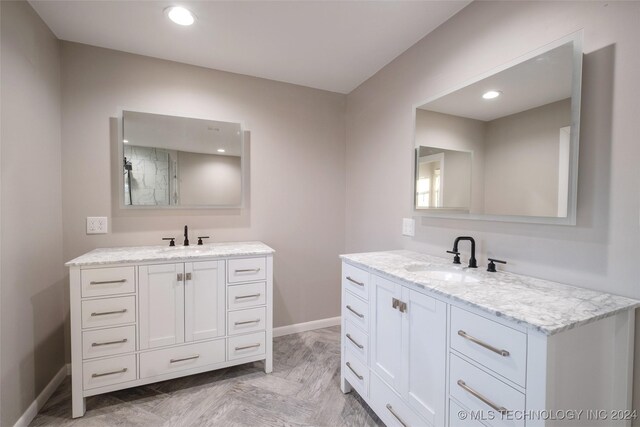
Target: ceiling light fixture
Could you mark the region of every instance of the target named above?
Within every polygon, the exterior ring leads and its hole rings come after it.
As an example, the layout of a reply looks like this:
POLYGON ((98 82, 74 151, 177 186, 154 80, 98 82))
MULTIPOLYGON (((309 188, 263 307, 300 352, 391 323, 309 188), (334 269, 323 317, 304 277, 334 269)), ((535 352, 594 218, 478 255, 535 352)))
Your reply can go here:
POLYGON ((217 152, 221 153, 225 153, 226 150, 224 149, 217 149, 217 152))
POLYGON ((195 16, 187 9, 183 7, 179 6, 173 6, 166 9, 165 8, 165 12, 169 18, 175 23, 182 26, 188 26, 193 24, 195 20, 195 16))
POLYGON ((123 143, 128 143, 129 142, 126 138, 125 140, 124 138, 123 143))
POLYGON ((492 90, 485 92, 482 96, 483 98, 488 100, 490 99, 494 99, 500 96, 501 94, 501 92, 499 91, 492 90))

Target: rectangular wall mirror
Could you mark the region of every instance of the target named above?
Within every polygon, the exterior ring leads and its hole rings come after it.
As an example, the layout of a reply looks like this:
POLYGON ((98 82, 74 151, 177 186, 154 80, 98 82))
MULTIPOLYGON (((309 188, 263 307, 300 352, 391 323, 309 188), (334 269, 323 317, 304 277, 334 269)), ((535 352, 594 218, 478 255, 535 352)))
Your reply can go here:
POLYGON ((582 53, 580 35, 573 35, 528 55, 415 107, 415 209, 428 216, 560 224, 575 224, 576 205, 582 53))
POLYGON ((243 187, 243 130, 240 123, 190 118, 123 110, 121 117, 121 131, 120 152, 122 161, 119 170, 122 178, 120 187, 122 206, 126 208, 137 207, 183 207, 240 207, 242 203, 243 187))

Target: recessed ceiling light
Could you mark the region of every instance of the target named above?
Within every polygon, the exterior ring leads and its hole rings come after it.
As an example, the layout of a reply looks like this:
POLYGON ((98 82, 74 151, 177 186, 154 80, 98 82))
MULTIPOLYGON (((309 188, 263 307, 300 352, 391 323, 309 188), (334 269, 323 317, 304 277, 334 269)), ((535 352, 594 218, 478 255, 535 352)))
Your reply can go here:
POLYGON ((223 149, 217 149, 217 152, 222 153, 223 153, 227 150, 223 149))
POLYGON ((491 90, 486 92, 481 96, 485 99, 493 99, 498 97, 502 94, 501 93, 500 91, 491 90))
POLYGON ((126 138, 125 140, 124 138, 123 143, 128 143, 129 142, 126 138))
POLYGON ((194 23, 195 19, 194 15, 187 9, 183 7, 179 6, 174 6, 166 9, 165 8, 165 12, 169 18, 175 23, 179 25, 186 26, 192 25, 194 23))

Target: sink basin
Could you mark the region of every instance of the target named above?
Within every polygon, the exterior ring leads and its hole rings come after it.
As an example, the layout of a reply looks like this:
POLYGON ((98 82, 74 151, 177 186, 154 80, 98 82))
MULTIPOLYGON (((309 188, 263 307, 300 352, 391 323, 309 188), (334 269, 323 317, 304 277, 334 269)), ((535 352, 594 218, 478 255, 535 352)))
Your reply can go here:
POLYGON ((411 264, 404 267, 406 271, 417 273, 420 273, 420 276, 423 276, 429 279, 462 283, 476 283, 481 280, 460 269, 446 269, 441 266, 437 266, 426 264, 411 264))

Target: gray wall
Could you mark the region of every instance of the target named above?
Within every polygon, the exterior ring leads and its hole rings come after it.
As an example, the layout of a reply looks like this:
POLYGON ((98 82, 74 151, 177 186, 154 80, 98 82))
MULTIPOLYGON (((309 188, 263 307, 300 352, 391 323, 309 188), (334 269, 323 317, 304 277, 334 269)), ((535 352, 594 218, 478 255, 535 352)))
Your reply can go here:
POLYGON ((241 158, 237 156, 229 156, 177 151, 180 203, 184 205, 240 205, 242 198, 242 177, 241 158))
POLYGON ((60 74, 59 43, 27 2, 2 2, 0 7, 1 73, 1 167, 1 212, 1 290, 1 346, 0 363, 2 396, 0 401, 1 425, 11 427, 64 364, 63 258, 62 253, 60 74))
POLYGON ((344 249, 345 175, 344 157, 346 96, 338 94, 73 43, 62 42, 63 189, 64 259, 68 260, 94 248, 129 245, 163 244, 161 238, 169 235, 180 238, 184 224, 190 225, 191 236, 210 235, 213 241, 261 240, 275 248, 274 269, 274 326, 280 326, 337 316, 340 312, 340 265, 338 256, 344 249), (114 129, 110 129, 110 118, 116 116, 119 106, 128 109, 243 123, 250 132, 250 207, 242 210, 156 210, 120 211, 112 191, 118 187, 112 181, 119 166, 112 163, 114 129), (85 218, 92 215, 109 217, 111 233, 104 235, 85 235, 85 218))
MULTIPOLYGON (((444 256, 456 236, 469 233, 478 239, 482 265, 489 254, 508 261, 507 270, 632 297, 640 298, 637 263, 640 258, 640 178, 639 109, 640 81, 637 77, 640 61, 638 17, 640 13, 640 2, 474 2, 389 64, 348 96, 346 165, 347 192, 346 251, 363 251, 407 248, 444 256), (433 96, 530 51, 584 28, 584 63, 577 223, 575 227, 418 218, 415 238, 401 237, 401 218, 413 215, 413 108, 433 96)), ((640 383, 640 357, 636 357, 636 391, 640 383)), ((635 339, 640 343, 640 318, 635 339)))

